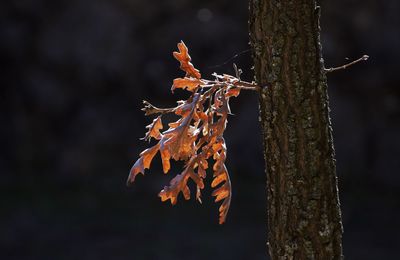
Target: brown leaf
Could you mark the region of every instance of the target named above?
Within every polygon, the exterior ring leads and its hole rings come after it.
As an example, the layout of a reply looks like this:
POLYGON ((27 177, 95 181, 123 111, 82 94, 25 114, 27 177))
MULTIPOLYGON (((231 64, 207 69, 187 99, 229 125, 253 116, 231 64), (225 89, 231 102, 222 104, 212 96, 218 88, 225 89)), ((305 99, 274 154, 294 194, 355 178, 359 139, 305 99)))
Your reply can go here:
POLYGON ((213 167, 214 174, 213 175, 214 178, 211 185, 213 189, 214 188, 221 184, 223 184, 220 187, 213 191, 212 196, 215 196, 215 202, 220 202, 218 201, 224 200, 219 209, 220 215, 219 222, 220 224, 224 223, 229 209, 231 198, 232 191, 231 190, 231 184, 228 172, 225 165, 226 153, 226 149, 225 142, 222 136, 219 136, 216 141, 212 146, 212 150, 215 152, 213 156, 215 160, 213 167))
POLYGON ((194 157, 192 158, 187 165, 184 171, 173 178, 170 182, 170 186, 165 186, 163 190, 159 193, 159 197, 160 197, 162 201, 170 200, 173 205, 177 202, 180 191, 186 200, 190 200, 190 190, 187 184, 188 180, 191 179, 196 183, 196 199, 201 201, 200 196, 200 189, 204 188, 203 178, 194 172, 194 165, 196 165, 194 157))
POLYGON ((195 150, 195 141, 197 137, 198 132, 183 122, 183 124, 176 128, 168 130, 169 131, 164 132, 165 137, 168 138, 163 144, 166 148, 167 147, 172 158, 176 160, 186 160, 192 156, 195 150))
POLYGON ((178 106, 176 107, 175 112, 176 115, 180 115, 182 118, 182 120, 176 122, 176 123, 180 122, 191 113, 194 111, 197 99, 195 103, 192 99, 192 102, 187 101, 182 103, 178 106))
POLYGON ((151 137, 152 137, 157 140, 159 140, 161 137, 159 130, 163 128, 162 122, 161 119, 161 115, 159 116, 153 120, 154 121, 145 128, 149 129, 147 133, 146 131, 145 137, 143 138, 142 139, 150 141, 151 137))
POLYGON ((195 78, 200 79, 201 77, 199 70, 195 69, 193 65, 190 61, 191 61, 191 57, 189 56, 188 49, 182 40, 177 46, 178 46, 179 52, 173 52, 173 56, 180 62, 180 68, 184 71, 186 72, 186 76, 191 76, 195 78))
MULTIPOLYGON (((223 224, 226 220, 226 219, 229 209, 231 201, 231 195, 228 196, 230 197, 228 197, 224 200, 219 208, 219 224, 223 224)), ((231 190, 230 185, 229 183, 229 190, 231 190)))
POLYGON ((206 177, 206 169, 208 168, 208 164, 206 160, 203 159, 203 161, 201 161, 198 167, 198 173, 199 177, 204 178, 206 177))
POLYGON ((159 145, 160 143, 160 152, 162 160, 163 171, 166 175, 170 169, 170 160, 171 156, 168 148, 165 146, 163 141, 164 137, 160 140, 159 145))
POLYGON ((163 149, 168 149, 170 155, 173 159, 178 160, 187 160, 194 154, 195 150, 195 142, 199 133, 199 131, 194 127, 190 125, 192 120, 196 105, 199 98, 199 94, 194 94, 193 101, 189 104, 183 104, 179 106, 182 107, 182 111, 177 109, 177 114, 181 114, 182 118, 178 121, 179 125, 174 124, 175 128, 170 127, 167 131, 163 132, 163 137, 161 141, 163 149))
MULTIPOLYGON (((229 175, 224 164, 223 165, 222 170, 218 171, 214 173, 214 179, 212 183, 213 188, 222 183, 223 183, 221 186, 213 191, 212 196, 215 196, 215 202, 220 202, 218 201, 224 200, 219 209, 220 215, 219 222, 220 224, 224 223, 229 209, 231 198, 232 191, 231 190, 231 183, 229 177, 229 175)), ((217 161, 216 164, 218 163, 217 161)))
POLYGON ((159 149, 159 144, 156 145, 143 151, 140 155, 140 157, 135 163, 131 169, 128 178, 127 183, 128 185, 134 182, 136 175, 140 173, 144 174, 145 169, 149 169, 151 164, 151 162, 154 157, 159 149))
POLYGON ((149 169, 151 165, 152 160, 156 154, 159 149, 159 144, 158 144, 154 146, 148 149, 147 149, 140 154, 141 155, 143 159, 143 163, 144 169, 149 169))
POLYGON ((196 111, 194 118, 198 123, 202 122, 202 133, 204 136, 208 135, 209 127, 209 125, 210 119, 208 114, 202 111, 196 111))
POLYGON ((219 202, 221 200, 226 198, 230 196, 230 191, 228 186, 226 185, 222 185, 222 186, 213 191, 212 196, 216 196, 215 202, 219 202))
POLYGON ((159 196, 160 197, 162 201, 170 200, 172 205, 175 205, 178 199, 178 196, 181 191, 183 193, 186 200, 190 199, 190 191, 188 187, 187 186, 187 181, 189 177, 188 173, 189 169, 187 169, 181 174, 179 174, 173 178, 170 182, 170 186, 165 186, 163 190, 160 191, 159 196))
POLYGON ((177 78, 173 80, 173 84, 171 90, 172 91, 173 91, 177 88, 185 89, 189 91, 194 92, 197 88, 202 82, 199 79, 190 77, 186 77, 184 78, 177 78))

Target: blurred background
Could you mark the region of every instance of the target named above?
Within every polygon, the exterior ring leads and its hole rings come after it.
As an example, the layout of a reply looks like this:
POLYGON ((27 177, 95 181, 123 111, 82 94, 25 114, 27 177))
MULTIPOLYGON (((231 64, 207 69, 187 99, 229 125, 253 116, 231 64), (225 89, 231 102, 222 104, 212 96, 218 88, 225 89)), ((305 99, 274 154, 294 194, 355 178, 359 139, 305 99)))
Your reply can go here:
MULTIPOLYGON (((157 194, 181 168, 182 164, 174 164, 169 175, 162 175, 159 156, 155 158, 152 169, 144 176, 139 176, 132 188, 126 188, 125 183, 130 168, 148 144, 140 140, 151 118, 145 118, 141 110, 143 98, 158 106, 170 106, 187 95, 182 91, 170 94, 171 80, 184 74, 171 55, 180 39, 188 45, 194 64, 206 78, 213 72, 232 73, 233 61, 244 71, 243 78, 251 82, 253 76, 247 31, 248 1, 188 1, 88 0, 84 1, 16 0, 0 2, 0 55, 1 59, 0 132, 1 153, 0 160, 0 259, 266 259, 266 217, 265 178, 256 94, 245 92, 231 101, 232 115, 226 134, 228 153, 227 166, 232 177, 233 197, 226 225, 218 225, 218 204, 213 203, 209 189, 204 190, 202 206, 193 200, 179 202, 174 208, 168 203, 161 203, 157 194), (232 56, 242 52, 239 56, 225 64, 232 56)), ((399 1, 395 0, 322 1, 322 42, 326 67, 337 66, 368 53, 370 61, 330 74, 328 78, 344 228, 344 253, 347 259, 395 259, 400 245, 400 97, 398 68, 400 64, 399 1)))

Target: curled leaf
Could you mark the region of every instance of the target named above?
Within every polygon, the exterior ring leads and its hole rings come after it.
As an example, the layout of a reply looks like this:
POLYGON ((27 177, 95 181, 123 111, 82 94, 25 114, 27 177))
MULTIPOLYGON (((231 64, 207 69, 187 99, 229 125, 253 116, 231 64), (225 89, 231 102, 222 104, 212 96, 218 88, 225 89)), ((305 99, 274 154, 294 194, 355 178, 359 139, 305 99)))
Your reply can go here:
POLYGON ((210 185, 214 188, 221 184, 223 184, 212 192, 212 196, 215 196, 215 202, 220 202, 218 201, 224 200, 219 209, 220 214, 219 221, 220 224, 224 223, 226 219, 227 214, 229 210, 231 198, 232 191, 231 190, 231 184, 228 172, 224 163, 226 158, 226 147, 223 139, 221 136, 219 143, 212 148, 215 149, 214 159, 216 160, 213 166, 214 176, 213 183, 210 185))

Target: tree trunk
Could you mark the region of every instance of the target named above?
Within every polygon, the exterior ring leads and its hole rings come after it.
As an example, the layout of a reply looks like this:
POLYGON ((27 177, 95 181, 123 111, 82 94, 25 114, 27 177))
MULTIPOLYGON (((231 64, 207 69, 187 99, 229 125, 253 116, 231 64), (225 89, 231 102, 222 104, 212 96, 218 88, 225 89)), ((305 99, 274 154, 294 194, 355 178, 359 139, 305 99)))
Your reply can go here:
POLYGON ((321 50, 319 31, 319 9, 314 0, 250 0, 250 35, 254 61, 256 82, 263 87, 260 93, 260 118, 263 134, 267 179, 268 227, 269 253, 272 259, 342 259, 342 227, 336 175, 332 132, 329 114, 327 86, 321 50))

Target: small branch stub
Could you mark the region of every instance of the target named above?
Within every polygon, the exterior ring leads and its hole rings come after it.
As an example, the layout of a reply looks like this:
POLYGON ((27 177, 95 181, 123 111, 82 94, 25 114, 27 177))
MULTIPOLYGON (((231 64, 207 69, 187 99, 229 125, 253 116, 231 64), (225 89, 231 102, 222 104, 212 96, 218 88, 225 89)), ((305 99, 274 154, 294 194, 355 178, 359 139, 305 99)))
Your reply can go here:
POLYGON ((349 67, 362 61, 364 61, 368 60, 369 56, 368 55, 364 55, 358 59, 351 62, 338 67, 332 67, 328 69, 326 68, 324 69, 326 73, 327 72, 331 72, 339 70, 345 69, 349 67))

